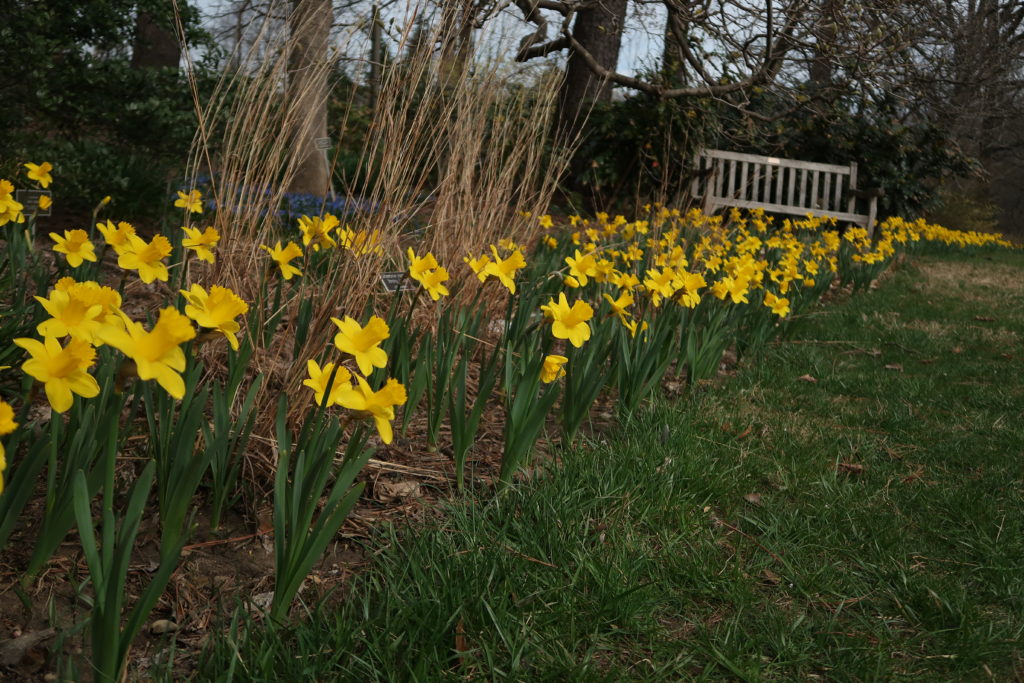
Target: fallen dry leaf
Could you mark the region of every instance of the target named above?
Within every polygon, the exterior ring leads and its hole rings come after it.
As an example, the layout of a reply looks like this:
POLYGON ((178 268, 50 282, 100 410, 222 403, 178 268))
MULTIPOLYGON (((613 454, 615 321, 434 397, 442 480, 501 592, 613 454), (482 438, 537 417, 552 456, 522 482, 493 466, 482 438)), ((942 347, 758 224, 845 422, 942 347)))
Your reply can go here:
POLYGON ((761 494, 757 493, 750 493, 743 496, 744 500, 751 504, 755 506, 761 506, 761 494))
POLYGON ((838 470, 848 474, 858 475, 863 473, 865 469, 864 465, 856 463, 840 462, 838 465, 838 470))
POLYGON ((920 363, 924 365, 936 363, 935 362, 939 359, 935 358, 931 358, 929 359, 923 359, 919 361, 920 363))
POLYGON ((1014 357, 1012 354, 1008 353, 1004 353, 999 355, 1004 359, 1008 360, 1012 360, 1014 357))
POLYGON ((899 372, 903 372, 903 365, 894 363, 892 364, 886 364, 884 367, 885 369, 899 372))
POLYGON ((749 425, 743 432, 736 436, 736 440, 742 439, 748 436, 752 433, 753 429, 753 425, 749 425))
POLYGON ((398 500, 412 498, 417 498, 421 496, 420 483, 412 480, 404 480, 399 482, 379 481, 374 484, 374 495, 377 500, 384 503, 390 503, 398 500))
POLYGON ((818 381, 816 378, 809 374, 805 374, 797 378, 797 381, 802 381, 810 383, 817 383, 818 381))
POLYGON ((978 315, 980 316, 974 316, 974 320, 984 322, 995 322, 996 318, 989 316, 984 316, 978 315))
POLYGON ((962 347, 958 346, 951 348, 951 352, 955 354, 959 354, 963 352, 963 351, 962 347))
POLYGON ((766 568, 761 571, 760 575, 763 580, 763 582, 769 585, 777 585, 781 583, 781 578, 776 574, 769 569, 766 568))

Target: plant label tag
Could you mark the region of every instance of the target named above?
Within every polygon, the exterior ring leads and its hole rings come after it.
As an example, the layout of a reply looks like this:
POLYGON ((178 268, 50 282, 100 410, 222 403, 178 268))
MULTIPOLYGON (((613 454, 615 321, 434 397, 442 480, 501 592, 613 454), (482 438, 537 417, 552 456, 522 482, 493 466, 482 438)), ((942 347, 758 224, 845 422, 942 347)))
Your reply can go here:
POLYGON ((406 271, 397 271, 393 272, 383 272, 380 277, 384 289, 388 292, 413 291, 417 289, 417 284, 408 277, 406 271))
POLYGON ((328 150, 331 145, 331 137, 325 137, 323 138, 318 138, 314 139, 314 147, 319 150, 328 150))
POLYGON ((23 204, 23 213, 27 215, 34 213, 38 216, 51 216, 51 208, 41 209, 39 206, 40 198, 44 196, 51 197, 50 192, 43 190, 38 190, 20 189, 15 192, 17 202, 23 204))

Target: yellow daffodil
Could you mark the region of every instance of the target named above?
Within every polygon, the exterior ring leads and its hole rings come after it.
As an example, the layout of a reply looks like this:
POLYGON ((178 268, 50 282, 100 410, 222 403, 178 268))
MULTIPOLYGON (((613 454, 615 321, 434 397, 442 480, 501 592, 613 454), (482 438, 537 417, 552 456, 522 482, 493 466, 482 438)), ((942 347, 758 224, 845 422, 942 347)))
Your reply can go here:
POLYGON ((557 239, 550 235, 546 235, 542 241, 544 245, 551 249, 557 248, 558 244, 557 239))
POLYGON ((158 319, 152 330, 147 332, 141 324, 130 320, 125 320, 125 327, 122 331, 108 326, 100 333, 106 343, 118 349, 135 363, 138 377, 143 380, 155 379, 173 398, 181 399, 185 392, 185 385, 180 373, 186 366, 186 359, 180 345, 194 338, 196 333, 188 318, 173 308, 165 308, 160 311, 158 319))
POLYGON ((68 264, 73 268, 77 268, 85 261, 95 262, 97 260, 93 244, 89 241, 87 232, 80 229, 64 231, 63 237, 55 233, 49 233, 50 238, 56 243, 52 251, 64 254, 68 264))
POLYGON ((654 306, 659 306, 663 298, 670 298, 677 291, 679 284, 677 274, 673 268, 666 267, 661 270, 653 269, 647 271, 647 276, 643 283, 650 295, 654 306))
POLYGON ((490 257, 484 253, 478 258, 473 258, 471 254, 463 259, 476 274, 480 282, 485 282, 489 274, 486 268, 489 263, 490 265, 490 257))
POLYGON ((422 285, 434 301, 438 301, 440 296, 446 296, 450 293, 447 287, 441 283, 449 279, 449 274, 443 267, 439 267, 424 274, 421 280, 422 285))
POLYGON ((85 301, 65 291, 54 289, 47 298, 36 296, 35 298, 51 317, 37 326, 37 333, 45 337, 61 338, 69 335, 93 344, 105 324, 103 306, 85 301))
POLYGON ((679 278, 682 284, 681 292, 677 300, 680 305, 693 309, 699 304, 701 297, 699 291, 708 285, 701 273, 679 272, 679 278))
POLYGON ((14 187, 7 179, 0 179, 0 227, 10 222, 22 223, 26 220, 23 214, 24 205, 15 200, 13 195, 14 187))
POLYGON ((635 338, 638 331, 646 331, 650 325, 644 320, 642 324, 638 326, 639 321, 635 320, 636 319, 630 320, 622 319, 622 323, 630 333, 631 337, 635 338))
POLYGON ((360 256, 368 254, 383 254, 383 248, 381 245, 381 232, 378 230, 369 231, 364 229, 354 230, 347 227, 339 232, 338 244, 343 248, 355 255, 360 256))
POLYGON ((28 171, 28 177, 32 180, 37 181, 42 188, 46 189, 53 180, 50 172, 54 168, 48 161, 41 164, 26 163, 24 166, 28 171))
POLYGON ((550 229, 554 227, 553 221, 550 215, 542 215, 538 220, 540 227, 544 229, 550 229))
POLYGON ((612 315, 617 315, 623 318, 628 315, 627 310, 634 302, 634 298, 629 291, 621 292, 621 293, 617 299, 613 298, 607 293, 603 294, 604 299, 609 303, 612 315))
POLYGON ((47 398, 53 410, 59 413, 65 412, 72 406, 74 394, 87 398, 95 397, 99 392, 98 382, 85 371, 95 362, 96 350, 84 340, 71 338, 64 347, 54 337, 45 337, 43 342, 30 338, 19 338, 12 341, 24 349, 32 356, 21 365, 24 372, 43 384, 47 398))
POLYGON ((52 196, 48 194, 44 194, 39 197, 38 204, 39 210, 45 211, 51 208, 52 204, 52 196))
POLYGON ((568 358, 564 356, 554 354, 550 354, 545 357, 541 373, 541 381, 545 383, 550 383, 558 379, 566 374, 565 370, 562 366, 568 362, 568 358))
POLYGON ((308 246, 312 243, 314 251, 318 251, 322 248, 326 249, 336 247, 337 243, 330 233, 340 224, 336 216, 329 214, 322 218, 303 216, 298 219, 298 224, 302 234, 302 241, 304 246, 308 246))
POLYGON ((575 250, 575 257, 565 257, 565 263, 569 265, 569 275, 575 279, 580 286, 586 286, 589 278, 597 275, 597 263, 592 253, 581 254, 579 250, 575 250))
POLYGON ((570 307, 563 291, 559 296, 558 302, 551 300, 542 309, 552 322, 552 333, 555 338, 567 340, 578 348, 591 337, 591 329, 587 323, 593 316, 593 308, 587 303, 579 299, 570 307))
POLYGON ((162 260, 171 254, 172 247, 168 239, 162 235, 155 235, 149 243, 135 235, 129 235, 129 245, 119 254, 118 266, 125 269, 137 270, 142 281, 148 284, 155 280, 168 281, 168 269, 162 260))
POLYGON ((178 199, 175 200, 174 207, 186 209, 191 213, 202 213, 202 195, 200 191, 193 189, 187 194, 182 191, 177 191, 178 199))
MULTIPOLYGON (((86 310, 93 306, 98 305, 102 308, 99 320, 105 325, 112 325, 116 327, 123 327, 123 320, 120 310, 122 301, 121 296, 116 290, 93 281, 76 282, 72 277, 63 277, 54 284, 54 290, 67 293, 70 299, 76 302, 86 310)), ((97 339, 89 340, 94 346, 103 343, 97 339)), ((55 333, 50 336, 64 336, 55 333)))
POLYGON ((348 409, 371 416, 374 420, 381 439, 385 444, 390 444, 393 439, 393 434, 391 422, 395 416, 395 407, 406 403, 407 397, 405 387, 394 378, 388 379, 387 384, 375 393, 364 378, 356 375, 357 384, 352 391, 340 396, 340 405, 348 409))
MULTIPOLYGON (((14 412, 12 407, 4 401, 0 400, 0 436, 10 434, 18 427, 18 423, 14 421, 14 412)), ((0 442, 0 494, 2 494, 4 486, 3 474, 7 466, 4 447, 0 442)))
POLYGON ((131 248, 130 237, 135 236, 136 232, 135 228, 129 223, 122 221, 115 226, 109 219, 103 223, 97 223, 96 226, 103 236, 105 242, 119 255, 131 248))
POLYGON ((260 248, 266 251, 279 267, 284 280, 290 280, 294 275, 303 275, 300 269, 290 264, 291 261, 298 257, 302 257, 302 248, 293 242, 289 242, 283 249, 279 240, 272 249, 264 245, 260 245, 260 248))
POLYGON ((180 290, 188 303, 185 308, 185 314, 203 328, 215 331, 225 335, 232 349, 238 351, 239 343, 236 334, 241 327, 235 318, 248 312, 249 305, 230 289, 213 284, 208 294, 199 284, 193 284, 189 291, 180 290))
POLYGON ((202 232, 197 228, 183 226, 182 230, 186 233, 187 237, 182 240, 182 245, 187 248, 195 251, 199 260, 211 263, 215 263, 215 256, 212 250, 220 240, 220 236, 217 230, 212 227, 207 227, 202 232))
POLYGON ((348 369, 341 366, 336 367, 334 363, 327 363, 321 368, 315 360, 309 359, 307 363, 308 378, 303 381, 303 385, 311 388, 314 392, 315 401, 318 406, 322 404, 326 407, 339 405, 343 396, 354 391, 351 382, 351 374, 348 369), (327 394, 327 400, 324 404, 324 394, 327 394), (331 374, 335 374, 332 383, 331 374))
POLYGON ((411 278, 422 284, 424 275, 430 271, 438 268, 439 265, 432 253, 428 252, 426 256, 422 257, 417 256, 411 247, 406 251, 410 262, 409 269, 409 273, 411 278))
POLYGON ((496 249, 492 244, 491 248, 494 260, 484 266, 485 274, 495 276, 512 294, 516 294, 516 287, 514 279, 517 271, 525 267, 526 263, 525 259, 521 251, 517 249, 504 259, 500 258, 496 249))
POLYGON ((334 342, 338 349, 355 357, 357 365, 362 374, 368 376, 372 373, 374 368, 384 368, 387 364, 387 354, 379 345, 384 340, 388 338, 390 332, 387 323, 381 318, 377 316, 372 316, 364 328, 354 319, 347 315, 343 321, 332 317, 331 319, 338 327, 340 331, 334 338, 334 342))
POLYGON ((779 297, 770 292, 766 292, 764 298, 764 305, 770 308, 773 313, 783 319, 790 311, 790 303, 788 299, 784 297, 779 297))

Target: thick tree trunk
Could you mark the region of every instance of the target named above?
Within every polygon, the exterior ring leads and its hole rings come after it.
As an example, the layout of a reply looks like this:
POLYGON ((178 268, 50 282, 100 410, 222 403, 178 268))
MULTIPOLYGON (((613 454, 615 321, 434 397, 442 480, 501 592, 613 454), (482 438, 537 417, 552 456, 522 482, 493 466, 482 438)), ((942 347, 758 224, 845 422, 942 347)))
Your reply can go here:
POLYGON ((136 16, 134 37, 131 62, 132 68, 177 68, 181 57, 181 48, 176 34, 171 28, 157 23, 153 16, 147 12, 140 10, 136 16))
POLYGON ((671 10, 667 13, 662 58, 662 72, 664 80, 669 87, 682 87, 688 85, 688 74, 680 40, 686 40, 686 24, 674 14, 671 10))
POLYGON ((288 21, 292 37, 288 85, 286 94, 292 131, 292 153, 295 158, 295 171, 289 186, 291 192, 325 196, 330 188, 330 174, 325 153, 316 147, 315 140, 327 138, 328 56, 328 40, 333 14, 331 0, 293 0, 293 9, 288 21))
MULTIPOLYGON (((601 66, 614 71, 617 65, 628 0, 599 0, 593 4, 579 11, 573 29, 573 36, 594 58, 601 66)), ((580 55, 570 52, 559 102, 559 127, 562 134, 577 135, 593 103, 610 101, 612 89, 610 82, 594 74, 580 55)))

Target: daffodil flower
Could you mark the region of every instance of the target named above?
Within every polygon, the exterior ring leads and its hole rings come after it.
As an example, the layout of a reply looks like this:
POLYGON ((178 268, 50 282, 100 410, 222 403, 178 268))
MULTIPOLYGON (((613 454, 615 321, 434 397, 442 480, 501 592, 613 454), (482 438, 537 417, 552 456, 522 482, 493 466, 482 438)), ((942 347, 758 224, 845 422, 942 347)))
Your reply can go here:
POLYGON ((26 220, 23 214, 24 206, 13 198, 14 185, 5 179, 0 179, 0 227, 9 222, 22 223, 26 220))
POLYGON ((99 392, 98 382, 85 371, 95 362, 96 350, 84 340, 71 338, 65 347, 53 337, 45 337, 43 342, 30 338, 14 338, 13 342, 27 351, 32 356, 21 365, 24 372, 43 384, 47 398, 53 410, 59 413, 65 412, 72 406, 74 394, 87 398, 95 397, 99 392))
POLYGON ((566 374, 565 370, 562 366, 569 361, 567 357, 555 354, 550 354, 545 357, 541 372, 541 381, 545 383, 550 383, 558 379, 566 374))
POLYGON ((68 292, 55 289, 51 291, 48 298, 34 296, 51 317, 37 326, 37 333, 45 337, 62 338, 69 335, 92 344, 105 324, 103 306, 79 299, 68 292))
MULTIPOLYGON (((12 407, 4 401, 0 400, 0 435, 6 435, 12 432, 18 427, 18 423, 14 421, 14 412, 12 407)), ((7 466, 4 447, 0 442, 0 494, 2 494, 4 486, 3 474, 7 466)))
POLYGON ((283 249, 279 240, 272 249, 264 245, 260 245, 260 248, 268 252, 272 260, 276 262, 280 269, 281 275, 286 282, 296 275, 302 276, 302 273, 300 269, 290 264, 291 261, 302 256, 302 248, 293 242, 289 242, 283 249))
POLYGON ((393 439, 393 432, 391 422, 395 416, 394 406, 404 405, 407 399, 407 394, 403 385, 393 378, 389 379, 383 387, 375 393, 364 378, 356 375, 357 384, 351 390, 341 395, 339 403, 344 407, 357 412, 366 414, 374 419, 377 430, 383 443, 390 444, 393 439))
POLYGON ((340 404, 343 396, 354 391, 351 382, 351 374, 348 369, 341 366, 336 367, 334 363, 327 363, 321 368, 315 360, 309 359, 307 363, 308 378, 303 381, 303 385, 313 389, 316 404, 328 407, 340 404), (327 394, 327 400, 324 404, 324 395, 327 394), (332 383, 331 379, 332 373, 334 376, 332 383))
POLYGON ((118 255, 131 248, 131 244, 130 237, 136 236, 136 230, 131 224, 123 221, 118 223, 116 227, 109 219, 103 223, 97 223, 96 226, 102 235, 107 245, 113 248, 118 255))
POLYGON ((142 281, 148 284, 155 280, 168 281, 168 269, 162 260, 171 254, 172 247, 168 239, 162 235, 155 235, 149 243, 135 235, 129 235, 129 246, 119 255, 118 266, 125 269, 137 270, 142 281))
POLYGON ((628 307, 634 303, 634 299, 630 291, 620 292, 619 298, 613 299, 610 294, 604 293, 603 297, 610 305, 612 315, 618 315, 621 319, 628 315, 627 311, 628 307))
POLYGON ((526 262, 521 251, 517 249, 512 252, 509 256, 503 259, 499 257, 497 250, 492 244, 491 248, 494 260, 484 266, 485 274, 495 276, 512 294, 516 294, 516 287, 514 279, 516 272, 526 266, 526 262))
POLYGON ((446 269, 439 267, 424 274, 420 282, 431 297, 433 301, 438 301, 441 296, 446 296, 450 293, 447 287, 441 283, 449 279, 449 275, 446 269))
POLYGON ((490 262, 490 257, 484 253, 478 258, 473 258, 471 254, 466 256, 463 260, 471 268, 478 278, 479 282, 485 282, 489 274, 486 267, 490 262))
POLYGON ((329 214, 322 218, 303 216, 298 219, 298 224, 302 234, 302 241, 304 246, 308 246, 312 243, 313 251, 318 251, 322 248, 326 249, 336 247, 337 243, 330 234, 340 223, 336 216, 329 214))
POLYGON ((41 164, 25 163, 24 167, 28 169, 28 174, 29 179, 37 181, 43 189, 46 189, 53 180, 50 172, 54 168, 48 161, 41 164))
POLYGON ((410 261, 409 270, 410 277, 422 284, 424 275, 430 271, 439 268, 439 265, 432 253, 428 252, 426 256, 422 257, 417 256, 411 247, 407 251, 407 255, 410 261))
POLYGON ((357 365, 362 374, 368 376, 372 373, 374 368, 384 368, 387 364, 387 353, 378 345, 384 340, 388 338, 390 332, 387 324, 383 319, 377 316, 372 316, 364 328, 354 319, 347 315, 343 321, 332 317, 331 319, 338 327, 340 331, 334 338, 334 342, 338 349, 355 357, 357 365))
POLYGON ((185 308, 185 314, 203 328, 218 332, 226 337, 232 349, 238 351, 239 343, 236 334, 240 329, 240 325, 235 318, 248 312, 249 308, 248 304, 229 288, 213 285, 208 293, 199 284, 193 284, 189 291, 180 290, 188 303, 185 308))
POLYGON ((182 230, 186 233, 187 237, 182 240, 182 246, 191 249, 196 252, 198 259, 210 263, 215 263, 215 256, 212 250, 220 240, 220 236, 217 230, 212 227, 208 227, 202 232, 197 228, 183 226, 182 230))
POLYGON ((193 189, 187 194, 181 190, 177 191, 178 198, 174 202, 174 207, 186 209, 191 213, 202 213, 202 195, 200 191, 193 189))
POLYGON ((559 295, 558 303, 551 299, 542 309, 552 322, 552 333, 555 338, 567 340, 578 348, 591 337, 591 329, 587 323, 593 316, 593 308, 583 300, 576 300, 570 308, 564 292, 559 295))
POLYGON ((84 261, 95 262, 97 259, 93 244, 89 241, 87 232, 80 229, 64 231, 63 237, 55 233, 49 233, 50 238, 56 243, 52 251, 64 254, 69 265, 73 268, 81 266, 84 261))
POLYGON ((123 331, 108 326, 101 334, 104 341, 122 352, 135 363, 138 377, 143 380, 155 379, 168 394, 177 399, 184 398, 185 385, 180 373, 186 368, 186 359, 180 345, 194 338, 196 333, 188 318, 173 308, 161 309, 157 322, 148 333, 141 324, 127 319, 123 331))
POLYGON ((597 264, 593 255, 589 253, 584 255, 577 249, 574 257, 566 257, 565 262, 569 267, 569 275, 573 277, 581 286, 586 286, 589 278, 597 275, 597 264))

